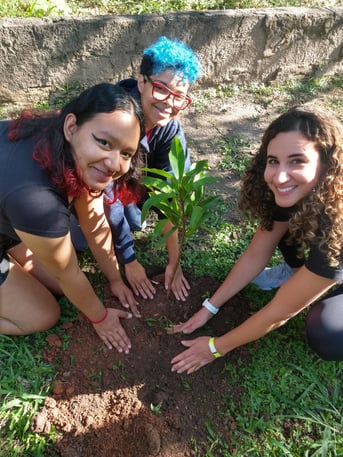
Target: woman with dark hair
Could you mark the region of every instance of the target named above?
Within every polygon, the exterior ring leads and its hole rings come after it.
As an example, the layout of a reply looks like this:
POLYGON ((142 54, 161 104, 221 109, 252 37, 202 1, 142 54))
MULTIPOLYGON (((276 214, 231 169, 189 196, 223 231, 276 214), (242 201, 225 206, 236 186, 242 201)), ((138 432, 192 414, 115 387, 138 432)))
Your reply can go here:
POLYGON ((334 118, 318 111, 296 107, 286 112, 269 125, 263 137, 261 146, 243 180, 240 202, 240 208, 245 214, 257 218, 260 223, 250 244, 216 292, 202 303, 202 308, 186 322, 175 326, 169 331, 189 333, 202 326, 219 311, 220 307, 258 275, 268 263, 275 249, 279 246, 287 262, 297 270, 279 289, 269 303, 236 328, 219 337, 202 337, 182 342, 188 349, 172 359, 172 370, 181 373, 194 371, 240 346, 255 340, 274 330, 312 304, 307 317, 306 326, 309 345, 324 360, 343 360, 343 288, 342 284, 343 276, 343 125, 334 118))
POLYGON ((9 335, 22 335, 45 330, 53 326, 59 318, 60 310, 55 295, 64 294, 92 323, 99 336, 109 348, 115 347, 118 351, 128 353, 131 344, 120 322, 119 318, 131 318, 131 313, 120 310, 105 308, 78 265, 77 257, 71 241, 70 230, 71 213, 75 212, 92 253, 109 281, 112 293, 117 296, 123 306, 131 309, 134 315, 138 316, 137 303, 131 291, 123 282, 113 250, 111 232, 103 208, 103 190, 112 181, 119 182, 118 189, 128 194, 135 180, 139 163, 139 143, 143 133, 143 124, 141 111, 137 103, 122 89, 109 83, 102 83, 87 89, 63 108, 60 112, 41 115, 26 111, 16 120, 0 122, 0 332, 9 335))

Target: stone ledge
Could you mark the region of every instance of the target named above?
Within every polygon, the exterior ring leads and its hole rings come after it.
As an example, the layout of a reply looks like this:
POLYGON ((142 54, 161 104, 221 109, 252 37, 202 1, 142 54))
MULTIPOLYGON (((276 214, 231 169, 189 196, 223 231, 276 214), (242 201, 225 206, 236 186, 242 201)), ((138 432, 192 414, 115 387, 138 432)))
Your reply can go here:
POLYGON ((136 76, 143 49, 161 35, 186 41, 198 54, 203 66, 203 74, 200 82, 204 87, 222 83, 267 82, 324 75, 343 74, 343 7, 333 8, 278 8, 197 12, 186 12, 132 16, 105 16, 22 19, 7 18, 0 20, 0 103, 31 101, 44 97, 57 87, 64 87, 69 84, 91 85, 101 81, 116 81, 124 77, 136 76))

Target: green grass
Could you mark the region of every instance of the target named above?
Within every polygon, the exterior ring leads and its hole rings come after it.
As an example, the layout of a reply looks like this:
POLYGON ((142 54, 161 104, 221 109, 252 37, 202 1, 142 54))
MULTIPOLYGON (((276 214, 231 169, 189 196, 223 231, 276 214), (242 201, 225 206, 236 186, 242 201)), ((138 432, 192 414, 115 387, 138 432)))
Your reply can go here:
POLYGON ((38 455, 43 456, 45 448, 54 435, 53 431, 48 437, 35 434, 30 431, 31 418, 43 402, 50 388, 55 371, 53 367, 45 363, 42 358, 42 353, 44 341, 42 333, 29 337, 10 337, 0 334, 0 397, 1 401, 0 412, 0 428, 1 456, 8 457, 23 455, 27 456, 38 455))
MULTIPOLYGON (((302 335, 304 326, 304 316, 299 316, 291 321, 285 328, 269 335, 250 348, 251 362, 238 369, 231 367, 229 359, 225 366, 224 373, 230 383, 241 385, 244 391, 240 405, 235 404, 231 398, 227 398, 227 409, 222 412, 224 421, 227 416, 235 425, 230 443, 234 443, 236 455, 240 455, 256 457, 283 456, 301 457, 306 456, 343 456, 343 427, 342 410, 343 406, 342 387, 343 366, 342 362, 324 362, 316 358, 309 350, 302 335)), ((232 455, 224 439, 215 435, 209 438, 210 443, 216 441, 217 451, 216 455, 225 457, 232 455)))
MULTIPOLYGON (((220 419, 227 423, 228 432, 226 436, 217 436, 212 416, 204 417, 204 426, 208 437, 206 443, 193 443, 196 457, 228 457, 233 455, 248 457, 330 457, 343 456, 343 362, 323 362, 313 355, 307 345, 303 336, 305 312, 293 319, 285 326, 253 344, 249 345, 250 362, 233 366, 228 355, 222 375, 228 384, 239 386, 241 393, 239 400, 231 397, 226 398, 220 419), (196 450, 201 447, 206 449, 205 455, 196 450)), ((14 337, 0 336, 0 457, 31 456, 44 456, 49 445, 56 435, 54 430, 48 435, 39 435, 31 432, 30 427, 31 418, 43 403, 52 383, 55 369, 44 362, 42 355, 47 332, 27 337, 14 337)), ((212 213, 207 223, 212 228, 210 232, 198 232, 189 239, 183 258, 183 268, 199 277, 211 275, 221 281, 244 250, 253 233, 254 224, 233 224, 226 215, 232 210, 223 200, 212 213)), ((248 96, 260 103, 262 98, 266 103, 278 104, 280 111, 297 101, 309 102, 316 96, 343 118, 342 93, 342 78, 303 81, 271 88, 263 85, 245 86, 222 86, 203 92, 203 103, 218 96, 230 102, 230 97, 248 96)), ((147 232, 136 234, 136 251, 138 259, 147 267, 164 266, 166 261, 165 249, 156 249, 156 241, 149 225, 147 232)), ((243 136, 221 137, 222 143, 217 144, 217 151, 223 154, 230 171, 240 174, 240 159, 244 149, 252 146, 244 140, 243 136)), ((241 294, 243 300, 248 299, 258 309, 272 296, 272 292, 263 292, 249 285, 241 294)), ((95 285, 99 281, 99 273, 89 252, 80 256, 81 266, 95 285)), ((54 333, 62 333, 61 323, 75 318, 77 311, 65 300, 61 300, 64 315, 59 325, 53 329, 54 333)), ((55 107, 59 106, 73 94, 73 88, 68 87, 58 89, 55 107)), ((150 324, 164 329, 166 323, 162 321, 157 321, 150 324)), ((100 375, 94 372, 94 387, 96 390, 100 375)), ((180 388, 191 389, 188 378, 180 388)))
POLYGON ((145 14, 184 11, 220 10, 242 8, 258 8, 292 6, 306 6, 333 7, 342 5, 342 0, 273 0, 269 1, 265 0, 142 0, 142 1, 128 0, 83 0, 2 0, 0 4, 0 17, 40 17, 52 15, 91 14, 145 14))

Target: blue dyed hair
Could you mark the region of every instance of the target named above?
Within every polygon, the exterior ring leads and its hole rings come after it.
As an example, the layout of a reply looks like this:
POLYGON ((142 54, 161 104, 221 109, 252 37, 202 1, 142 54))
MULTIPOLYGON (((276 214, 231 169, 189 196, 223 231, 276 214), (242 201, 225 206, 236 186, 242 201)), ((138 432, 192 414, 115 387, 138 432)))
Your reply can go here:
POLYGON ((195 53, 184 43, 178 40, 171 40, 163 36, 162 36, 152 45, 144 50, 142 61, 140 67, 140 73, 149 76, 152 74, 159 74, 167 70, 171 70, 180 76, 184 82, 186 79, 191 85, 200 75, 201 69, 201 65, 195 53))

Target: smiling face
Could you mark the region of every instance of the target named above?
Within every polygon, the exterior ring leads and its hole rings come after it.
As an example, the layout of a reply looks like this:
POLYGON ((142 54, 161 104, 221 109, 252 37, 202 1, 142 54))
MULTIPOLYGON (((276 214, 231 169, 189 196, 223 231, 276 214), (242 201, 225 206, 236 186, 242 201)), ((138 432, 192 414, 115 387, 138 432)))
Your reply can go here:
POLYGON ((264 179, 274 195, 276 204, 281 207, 290 207, 296 204, 313 190, 317 183, 322 169, 319 152, 316 150, 314 142, 310 141, 301 133, 296 131, 278 133, 269 143, 267 149, 267 162, 264 174, 264 179))
POLYGON ((76 122, 76 118, 74 114, 68 114, 65 119, 64 128, 64 134, 66 139, 70 144, 73 157, 77 166, 77 170, 79 175, 85 184, 89 188, 96 191, 102 191, 113 180, 118 179, 129 171, 131 161, 137 150, 140 138, 140 128, 139 121, 133 113, 118 110, 108 113, 98 113, 91 119, 78 126, 76 122))
MULTIPOLYGON (((144 80, 144 75, 139 75, 138 82, 138 86, 141 96, 141 100, 145 121, 146 130, 149 130, 156 126, 163 126, 178 115, 179 111, 173 107, 173 103, 172 96, 163 101, 158 101, 153 98, 152 93, 152 83, 148 80, 144 80)), ((186 81, 182 81, 182 78, 169 69, 157 75, 151 75, 150 77, 151 81, 156 81, 161 83, 168 87, 173 92, 183 96, 187 95, 190 84, 186 81)))

